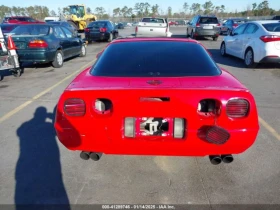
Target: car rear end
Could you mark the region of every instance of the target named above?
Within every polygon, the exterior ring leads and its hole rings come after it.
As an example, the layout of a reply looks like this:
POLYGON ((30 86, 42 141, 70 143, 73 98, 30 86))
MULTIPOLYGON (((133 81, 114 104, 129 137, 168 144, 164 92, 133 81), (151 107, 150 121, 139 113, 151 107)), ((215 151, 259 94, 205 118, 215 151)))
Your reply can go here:
POLYGON ((204 37, 218 37, 220 33, 220 26, 221 26, 217 18, 218 17, 214 17, 210 16, 210 17, 201 16, 197 22, 195 28, 194 36, 199 37, 199 36, 204 37))
POLYGON ((85 39, 90 42, 91 41, 108 40, 110 37, 110 32, 108 31, 107 22, 103 21, 94 21, 96 22, 91 22, 84 31, 85 31, 85 39))
POLYGON ((278 21, 273 21, 275 22, 271 22, 263 23, 261 24, 263 28, 256 38, 258 41, 260 47, 255 47, 257 52, 255 58, 255 62, 260 63, 280 63, 280 22, 278 21))
POLYGON ((249 91, 228 73, 219 69, 203 47, 173 40, 171 44, 167 41, 161 44, 157 44, 151 40, 144 43, 136 44, 131 41, 122 41, 111 44, 100 56, 94 66, 83 71, 68 87, 60 97, 57 108, 55 126, 58 138, 64 146, 71 150, 76 150, 109 154, 150 155, 195 156, 202 156, 214 154, 237 154, 245 151, 254 143, 259 129, 256 105, 253 97, 249 91), (175 54, 180 58, 176 66, 167 58, 175 54), (127 62, 123 63, 121 57, 130 55, 134 57, 127 62), (150 46, 149 51, 146 46, 150 46))
POLYGON ((170 32, 169 31, 169 25, 166 19, 162 18, 143 18, 136 27, 135 30, 135 36, 138 37, 167 37, 171 36, 170 32))
POLYGON ((53 46, 54 42, 50 44, 53 40, 50 36, 51 29, 49 25, 29 24, 27 25, 21 25, 11 31, 12 38, 16 46, 20 62, 28 62, 41 63, 45 63, 53 61, 55 54, 56 50, 53 46))

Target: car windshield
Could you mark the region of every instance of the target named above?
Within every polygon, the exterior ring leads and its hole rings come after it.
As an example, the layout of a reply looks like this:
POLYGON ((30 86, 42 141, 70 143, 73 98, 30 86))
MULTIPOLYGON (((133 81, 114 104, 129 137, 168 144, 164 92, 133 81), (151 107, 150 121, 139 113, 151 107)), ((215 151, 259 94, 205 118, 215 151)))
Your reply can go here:
POLYGON ((157 23, 164 23, 164 20, 163 19, 155 18, 144 18, 143 17, 142 22, 157 23))
POLYGON ((49 33, 50 27, 46 25, 23 25, 19 26, 10 32, 13 34, 16 35, 47 35, 49 33))
POLYGON ((214 17, 201 17, 199 21, 199 23, 204 24, 218 24, 218 19, 214 17))
POLYGON ((266 24, 262 24, 265 28, 267 31, 276 32, 280 32, 280 23, 268 23, 266 24))
POLYGON ((182 42, 178 41, 142 41, 138 42, 128 42, 116 43, 108 46, 108 48, 104 51, 91 70, 91 74, 95 76, 126 77, 148 77, 152 76, 165 77, 202 76, 214 76, 219 75, 221 71, 204 48, 200 45, 195 43, 182 42), (130 58, 128 59, 124 60, 124 58, 130 58))
POLYGON ((94 21, 96 22, 92 22, 87 26, 90 27, 98 28, 102 27, 106 27, 107 22, 100 22, 94 21))
POLYGON ((60 22, 52 21, 50 22, 49 23, 49 24, 60 25, 61 23, 60 22))

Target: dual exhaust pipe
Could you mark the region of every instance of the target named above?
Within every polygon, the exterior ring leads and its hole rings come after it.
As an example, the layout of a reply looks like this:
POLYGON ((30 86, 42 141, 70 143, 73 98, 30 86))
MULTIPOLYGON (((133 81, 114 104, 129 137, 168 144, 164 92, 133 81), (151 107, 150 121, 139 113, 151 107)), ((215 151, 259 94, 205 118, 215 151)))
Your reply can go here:
POLYGON ((87 160, 91 159, 95 161, 101 160, 100 159, 103 153, 89 152, 82 151, 80 154, 80 156, 83 160, 87 160))
POLYGON ((210 155, 209 157, 210 161, 213 165, 217 165, 221 163, 223 161, 225 163, 229 163, 233 162, 234 159, 232 155, 230 154, 226 154, 228 155, 210 155))

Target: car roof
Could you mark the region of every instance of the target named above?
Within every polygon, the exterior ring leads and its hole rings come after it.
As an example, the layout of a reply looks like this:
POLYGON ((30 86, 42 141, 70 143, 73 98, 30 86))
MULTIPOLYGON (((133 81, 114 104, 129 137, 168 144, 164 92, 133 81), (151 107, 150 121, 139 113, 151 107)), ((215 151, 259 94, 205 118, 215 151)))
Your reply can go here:
POLYGON ((134 42, 151 41, 173 41, 180 42, 191 43, 195 43, 199 44, 201 43, 197 41, 192 39, 178 38, 152 38, 148 37, 146 38, 141 37, 143 38, 138 38, 130 37, 132 38, 126 37, 124 38, 118 38, 112 41, 111 43, 129 42, 134 42))
POLYGON ((250 22, 262 24, 269 23, 280 23, 280 21, 278 20, 253 20, 255 21, 250 21, 250 22))

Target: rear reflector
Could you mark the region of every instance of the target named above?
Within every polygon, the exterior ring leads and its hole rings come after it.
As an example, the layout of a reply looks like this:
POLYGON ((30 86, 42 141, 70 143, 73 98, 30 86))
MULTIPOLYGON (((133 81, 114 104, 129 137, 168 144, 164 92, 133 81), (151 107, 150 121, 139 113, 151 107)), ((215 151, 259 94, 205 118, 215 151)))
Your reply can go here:
POLYGON ((106 32, 107 30, 107 28, 100 28, 100 32, 106 32))
POLYGON ((268 43, 266 42, 280 41, 280 36, 270 35, 266 36, 261 36, 260 38, 263 42, 268 43))
POLYGON ((248 113, 249 109, 249 104, 247 100, 243 99, 233 99, 229 101, 228 102, 226 106, 226 112, 228 116, 228 117, 237 118, 246 117, 248 113))
POLYGON ((65 113, 69 116, 81 116, 85 115, 86 109, 85 103, 82 99, 74 98, 69 98, 71 99, 67 99, 64 104, 64 109, 65 113))
POLYGON ((198 131, 198 137, 202 140, 208 143, 210 143, 220 145, 225 143, 229 140, 230 136, 229 132, 224 129, 221 127, 213 125, 214 126, 202 126, 198 131))

